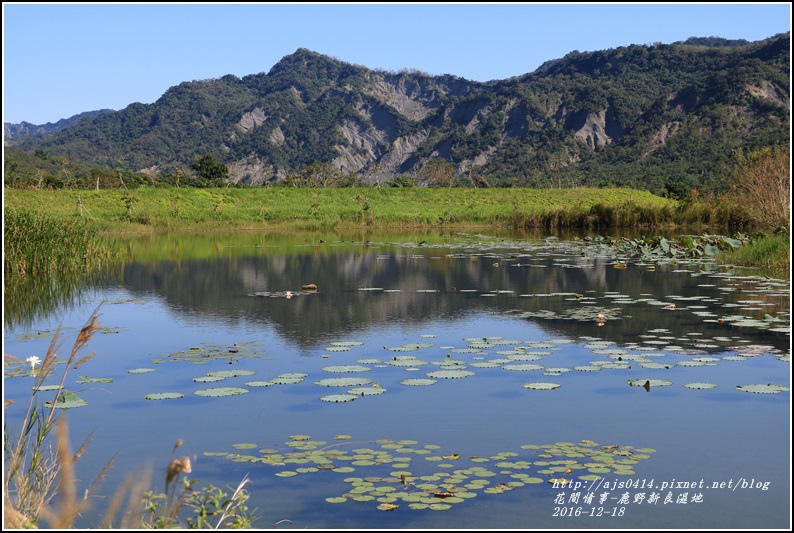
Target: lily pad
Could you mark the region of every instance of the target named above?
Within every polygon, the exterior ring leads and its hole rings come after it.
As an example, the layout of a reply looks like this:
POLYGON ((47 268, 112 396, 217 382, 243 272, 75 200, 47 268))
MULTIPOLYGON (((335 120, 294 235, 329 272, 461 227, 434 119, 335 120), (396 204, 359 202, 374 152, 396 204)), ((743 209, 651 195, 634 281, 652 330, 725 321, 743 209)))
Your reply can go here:
POLYGON ((414 379, 407 379, 400 382, 401 384, 409 386, 424 386, 431 385, 437 383, 437 380, 431 379, 418 378, 414 379))
POLYGON ((738 387, 736 388, 745 392, 755 393, 762 394, 776 394, 782 392, 786 392, 790 390, 788 387, 780 385, 768 384, 753 384, 749 385, 736 386, 738 387))
POLYGON ((536 382, 534 383, 530 383, 524 384, 524 387, 530 390, 553 390, 559 388, 561 385, 553 383, 536 382))
POLYGON ((349 402, 357 399, 360 396, 349 394, 333 394, 331 395, 327 395, 320 398, 320 400, 325 402, 336 403, 349 402))
MULTIPOLYGON (((87 405, 87 402, 79 397, 74 393, 67 390, 63 390, 56 399, 54 406, 55 408, 66 409, 81 407, 87 405)), ((53 407, 53 402, 45 402, 45 407, 53 407)))
POLYGON ((449 379, 453 379, 464 378, 475 374, 476 373, 471 371, 465 370, 437 370, 439 371, 430 372, 425 374, 431 378, 449 379))
POLYGON ((694 382, 695 383, 688 383, 683 385, 684 387, 692 389, 703 390, 715 388, 718 386, 710 383, 694 382))
POLYGON ((237 395, 242 394, 249 392, 247 389, 235 387, 217 387, 215 388, 203 389, 195 391, 194 394, 201 396, 210 397, 220 397, 237 395))
POLYGON ((75 382, 79 384, 90 383, 112 383, 114 378, 91 378, 84 376, 80 376, 80 379, 75 382))
POLYGON ((238 369, 240 370, 230 370, 212 371, 207 373, 208 376, 225 378, 252 375, 256 373, 254 371, 248 370, 238 369))
POLYGON ((378 395, 383 394, 387 389, 380 387, 360 387, 348 390, 348 393, 359 396, 378 395))
POLYGON ((516 371, 520 371, 539 370, 543 369, 545 367, 535 364, 528 363, 524 364, 508 364, 501 367, 506 370, 516 371))
POLYGON ((194 378, 193 381, 202 383, 213 382, 221 381, 227 378, 223 377, 217 376, 201 376, 203 377, 194 378))
POLYGON ((248 386, 253 387, 266 387, 274 385, 275 383, 271 381, 250 381, 252 382, 248 382, 244 383, 248 386))
POLYGON ((128 373, 133 374, 139 374, 153 372, 155 371, 155 369, 147 368, 138 368, 134 369, 131 369, 127 371, 128 373))
POLYGON ((370 371, 371 369, 370 367, 359 365, 338 365, 334 366, 324 367, 322 370, 326 372, 335 373, 354 373, 370 371))
POLYGON ((317 385, 329 387, 354 387, 366 385, 372 383, 372 379, 350 377, 348 378, 328 378, 315 382, 317 385))
POLYGON ((164 392, 160 393, 154 393, 145 395, 145 399, 150 400, 157 400, 176 399, 184 397, 184 394, 176 392, 164 392))

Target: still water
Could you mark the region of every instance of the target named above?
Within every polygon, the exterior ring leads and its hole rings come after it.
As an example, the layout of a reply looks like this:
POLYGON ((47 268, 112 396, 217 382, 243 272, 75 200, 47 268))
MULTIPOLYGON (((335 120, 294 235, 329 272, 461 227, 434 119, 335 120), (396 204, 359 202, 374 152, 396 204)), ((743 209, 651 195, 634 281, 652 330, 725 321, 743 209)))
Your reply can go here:
MULTIPOLYGON (((169 235, 124 240, 125 265, 94 281, 55 310, 5 325, 4 352, 20 359, 44 354, 59 325, 66 354, 81 326, 98 306, 102 328, 87 348, 97 355, 67 377, 66 387, 88 403, 66 411, 74 447, 93 432, 90 448, 77 465, 82 489, 117 451, 116 464, 77 526, 96 527, 108 498, 129 473, 152 467, 156 489, 178 438, 184 441, 177 454, 191 457, 194 479, 233 489, 246 475, 257 527, 382 529, 781 528, 790 527, 790 392, 765 389, 755 393, 736 388, 748 385, 790 385, 790 284, 702 261, 640 261, 617 257, 608 249, 573 239, 473 234, 371 235, 279 235, 245 234, 169 235), (567 478, 576 485, 554 487, 548 479, 567 478), (398 505, 392 512, 378 509, 381 504, 398 505), (222 386, 238 394, 219 397, 222 386), (179 397, 156 400, 157 392, 179 397)), ((25 406, 33 378, 14 365, 5 367, 4 397, 25 406)), ((24 409, 6 408, 7 425, 14 428, 24 409)))

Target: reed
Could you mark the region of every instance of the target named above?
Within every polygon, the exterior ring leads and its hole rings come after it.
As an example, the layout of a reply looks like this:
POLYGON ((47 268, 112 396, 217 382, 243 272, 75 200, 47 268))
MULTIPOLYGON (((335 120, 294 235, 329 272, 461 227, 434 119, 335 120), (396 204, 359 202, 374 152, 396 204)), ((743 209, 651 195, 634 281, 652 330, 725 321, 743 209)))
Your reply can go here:
MULTIPOLYGON (((23 362, 7 355, 5 364, 19 367, 30 363, 30 370, 25 374, 34 378, 33 389, 17 434, 4 423, 4 529, 47 528, 62 530, 74 528, 76 519, 89 507, 89 498, 104 480, 115 460, 115 454, 85 490, 78 494, 76 464, 86 452, 91 439, 91 434, 74 453, 71 448, 66 417, 56 412, 63 397, 63 390, 67 375, 92 359, 95 353, 83 353, 99 328, 99 308, 97 308, 79 332, 65 361, 58 361, 61 349, 60 328, 55 332, 43 360, 36 357, 23 362), (43 392, 42 387, 48 379, 55 374, 56 368, 62 368, 54 398, 42 404, 38 401, 43 392)), ((171 460, 166 471, 164 494, 148 490, 150 475, 148 471, 129 477, 110 500, 102 521, 102 528, 138 529, 143 528, 235 528, 250 527, 253 520, 246 505, 248 494, 244 488, 248 481, 246 477, 230 494, 210 484, 199 490, 197 482, 186 477, 193 471, 188 457, 171 460), (121 518, 115 522, 125 498, 128 505, 121 518)), ((15 403, 7 399, 4 410, 15 403)), ((172 451, 172 455, 181 444, 181 439, 172 451)))
MULTIPOLYGON (((97 308, 80 331, 63 366, 59 382, 53 400, 42 404, 38 402, 44 382, 54 373, 59 362, 60 340, 60 329, 55 333, 43 360, 29 360, 31 368, 29 373, 34 379, 33 389, 17 435, 13 436, 4 424, 4 449, 6 464, 4 483, 4 503, 14 512, 10 514, 26 526, 35 526, 42 517, 59 529, 68 528, 77 514, 85 506, 85 500, 78 500, 74 488, 73 466, 84 453, 91 437, 85 440, 76 453, 72 454, 66 436, 66 424, 56 412, 67 375, 93 358, 93 353, 81 354, 99 328, 97 308), (61 497, 61 506, 57 512, 50 510, 50 503, 57 492, 61 497), (57 443, 55 451, 49 438, 50 434, 56 427, 57 421, 57 443), (42 366, 36 368, 38 361, 42 366)), ((4 410, 14 403, 6 401, 4 410)))
POLYGON ((72 300, 76 293, 83 286, 96 274, 119 259, 119 254, 98 240, 95 229, 83 221, 50 215, 45 212, 21 208, 7 208, 4 212, 4 260, 5 302, 4 316, 6 324, 17 324, 29 321, 39 315, 53 312, 61 305, 72 300))

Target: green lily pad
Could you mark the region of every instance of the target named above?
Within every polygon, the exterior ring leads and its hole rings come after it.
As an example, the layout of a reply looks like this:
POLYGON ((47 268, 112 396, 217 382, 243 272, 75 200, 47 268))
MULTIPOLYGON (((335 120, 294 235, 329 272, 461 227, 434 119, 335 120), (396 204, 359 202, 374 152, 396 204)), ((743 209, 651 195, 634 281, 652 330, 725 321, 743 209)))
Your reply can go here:
POLYGON ((326 372, 335 373, 353 373, 370 371, 372 368, 360 365, 337 365, 335 366, 324 367, 322 370, 326 372))
POLYGON ((753 384, 749 385, 736 386, 738 387, 736 388, 745 392, 755 393, 762 394, 776 394, 782 392, 786 392, 790 390, 788 387, 780 385, 768 384, 753 384))
POLYGON ((112 383, 114 378, 91 378, 84 376, 80 376, 80 379, 75 382, 79 384, 90 383, 112 383))
MULTIPOLYGON (((37 390, 41 392, 46 391, 58 390, 62 388, 62 386, 53 384, 51 385, 41 385, 37 390)), ((35 390, 35 387, 32 388, 35 390)))
POLYGON ((348 390, 348 393, 359 396, 378 395, 383 394, 387 389, 380 387, 360 387, 348 390))
POLYGON ((327 395, 320 398, 320 400, 326 402, 336 403, 349 402, 355 400, 360 397, 355 395, 349 394, 333 394, 331 395, 327 395))
POLYGON ((466 370, 437 370, 439 371, 430 372, 425 374, 431 378, 448 379, 455 379, 464 378, 475 374, 474 372, 466 370))
POLYGON ((208 372, 207 375, 211 377, 218 377, 225 378, 252 375, 256 372, 249 370, 244 370, 240 369, 238 370, 225 370, 208 372))
POLYGON ((524 364, 508 364, 501 367, 506 370, 517 371, 521 371, 540 370, 544 368, 542 365, 528 363, 524 364))
POLYGON ((683 385, 684 387, 692 389, 703 390, 715 388, 718 386, 710 383, 694 382, 695 383, 688 383, 683 385))
POLYGON ((203 377, 194 378, 193 381, 195 382, 204 383, 221 381, 227 378, 223 377, 217 376, 201 376, 203 377))
POLYGON ((127 371, 128 373, 133 374, 139 374, 153 372, 155 371, 155 369, 147 368, 138 368, 134 369, 131 369, 127 371))
POLYGON ((184 394, 176 392, 165 392, 161 393, 154 393, 145 395, 145 399, 150 400, 157 400, 176 399, 184 397, 184 394))
POLYGON ((217 387, 213 388, 198 390, 193 393, 200 396, 211 397, 220 397, 236 395, 243 394, 250 392, 247 389, 235 387, 217 387))
POLYGON ((348 378, 328 378, 315 382, 317 385, 329 387, 354 387, 366 385, 372 383, 372 379, 350 377, 348 378))
POLYGON ((271 381, 250 381, 252 382, 248 382, 244 383, 248 386, 253 387, 267 387, 276 384, 271 381))
POLYGON ((409 386, 426 386, 431 385, 437 383, 437 380, 420 378, 413 379, 407 379, 400 382, 401 384, 409 386))
POLYGON ((530 383, 524 384, 524 387, 530 390, 553 390, 559 388, 561 385, 553 383, 536 382, 534 383, 530 383))
MULTIPOLYGON (((55 408, 66 409, 81 407, 87 405, 86 401, 80 398, 74 393, 67 390, 63 390, 56 399, 54 406, 55 408)), ((53 407, 53 402, 45 402, 45 407, 53 407)))

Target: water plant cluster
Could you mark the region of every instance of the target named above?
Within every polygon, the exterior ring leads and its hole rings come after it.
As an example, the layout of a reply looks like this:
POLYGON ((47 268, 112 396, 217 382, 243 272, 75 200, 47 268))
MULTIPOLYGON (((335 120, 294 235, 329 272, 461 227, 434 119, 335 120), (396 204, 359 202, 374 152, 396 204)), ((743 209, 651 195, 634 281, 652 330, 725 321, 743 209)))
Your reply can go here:
POLYGON ((316 439, 309 435, 292 435, 281 448, 263 448, 254 443, 233 444, 234 451, 203 452, 205 457, 218 457, 230 461, 261 465, 278 478, 311 477, 323 481, 330 491, 343 484, 341 494, 324 498, 330 504, 367 503, 383 511, 394 511, 400 508, 415 510, 444 511, 478 498, 501 494, 533 485, 564 487, 577 483, 577 487, 583 487, 608 475, 629 476, 636 474, 635 468, 641 461, 650 459, 655 449, 613 444, 602 445, 592 440, 546 444, 524 444, 516 451, 505 451, 489 456, 468 455, 457 449, 449 450, 433 444, 421 444, 415 440, 382 439, 372 442, 353 441, 351 435, 336 435, 332 442, 316 439))

